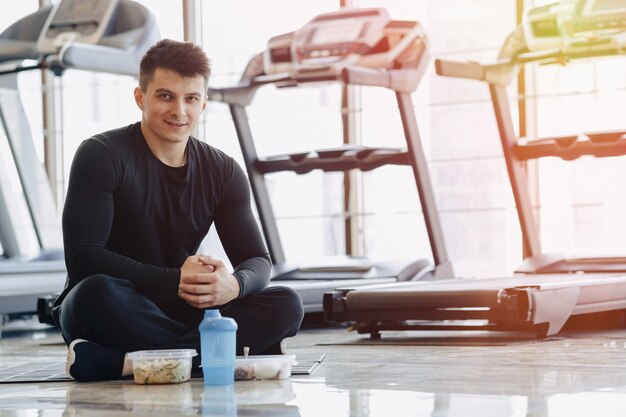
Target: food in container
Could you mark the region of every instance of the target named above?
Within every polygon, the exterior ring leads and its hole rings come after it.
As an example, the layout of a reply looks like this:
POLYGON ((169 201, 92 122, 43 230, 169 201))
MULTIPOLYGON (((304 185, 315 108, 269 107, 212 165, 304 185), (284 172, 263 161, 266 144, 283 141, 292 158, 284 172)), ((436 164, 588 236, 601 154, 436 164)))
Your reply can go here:
POLYGON ((296 362, 295 355, 257 355, 259 356, 237 357, 235 368, 235 380, 249 380, 253 379, 262 380, 285 379, 290 377, 293 364, 296 362))
POLYGON ((191 375, 192 358, 197 355, 196 349, 176 349, 174 350, 149 350, 132 352, 128 355, 132 362, 134 379, 135 383, 140 384, 163 384, 180 383, 189 380, 191 375))

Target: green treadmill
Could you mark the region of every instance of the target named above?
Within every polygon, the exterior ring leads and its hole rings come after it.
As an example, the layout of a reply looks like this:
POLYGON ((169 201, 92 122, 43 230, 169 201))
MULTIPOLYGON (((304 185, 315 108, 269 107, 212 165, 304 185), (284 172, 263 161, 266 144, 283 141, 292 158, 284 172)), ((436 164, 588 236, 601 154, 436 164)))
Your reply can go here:
POLYGON ((588 258, 573 258, 558 254, 542 253, 524 170, 525 161, 545 157, 555 157, 571 160, 587 155, 602 157, 626 155, 626 131, 585 132, 578 135, 538 138, 517 137, 505 89, 525 63, 564 64, 575 59, 622 55, 626 53, 626 4, 622 1, 579 0, 559 2, 529 10, 524 16, 522 23, 506 40, 495 63, 455 62, 440 59, 435 62, 438 75, 486 82, 489 89, 522 233, 525 251, 528 255, 512 277, 485 279, 467 279, 459 278, 427 282, 415 282, 354 288, 346 287, 324 294, 324 312, 326 320, 333 322, 352 322, 356 331, 379 338, 384 330, 466 330, 523 331, 542 337, 556 334, 570 317, 585 314, 626 310, 626 257, 588 258))

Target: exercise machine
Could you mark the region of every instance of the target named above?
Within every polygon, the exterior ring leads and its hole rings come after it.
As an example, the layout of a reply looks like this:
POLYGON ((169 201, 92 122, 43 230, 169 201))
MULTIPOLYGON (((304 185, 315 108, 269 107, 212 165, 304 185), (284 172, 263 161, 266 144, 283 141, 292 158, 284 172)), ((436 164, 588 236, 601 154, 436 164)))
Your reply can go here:
POLYGON ((355 322, 354 329, 378 339, 382 330, 468 330, 523 331, 543 336, 556 334, 570 317, 591 313, 609 312, 626 309, 626 257, 579 258, 543 253, 529 195, 524 168, 525 161, 549 156, 572 160, 584 155, 603 157, 626 155, 626 131, 595 132, 546 138, 521 138, 516 135, 505 89, 524 65, 529 63, 552 64, 565 64, 574 59, 622 55, 626 52, 626 5, 622 2, 595 0, 567 0, 528 11, 518 29, 507 38, 495 63, 455 62, 440 59, 435 62, 438 75, 482 81, 488 85, 497 123, 504 156, 521 228, 526 257, 513 277, 486 279, 457 279, 428 282, 403 283, 393 286, 380 285, 355 289, 338 289, 324 296, 325 319, 336 322, 355 322))
POLYGON ((237 85, 225 88, 208 88, 208 100, 226 103, 229 107, 235 127, 267 246, 274 266, 269 285, 287 285, 301 294, 306 312, 322 312, 323 293, 339 286, 357 287, 368 284, 396 283, 400 281, 453 277, 444 242, 411 100, 411 93, 416 90, 429 59, 427 37, 420 22, 392 20, 384 8, 346 9, 317 16, 298 30, 271 38, 266 49, 251 59, 237 85), (278 172, 293 172, 301 175, 317 169, 326 172, 369 171, 387 165, 407 165, 412 169, 429 235, 434 264, 424 259, 405 261, 378 261, 350 255, 310 262, 306 265, 289 262, 285 256, 265 179, 266 175, 278 172), (355 145, 262 157, 258 155, 245 108, 251 104, 257 89, 269 85, 284 88, 331 82, 347 85, 382 87, 395 93, 405 134, 406 148, 370 147, 355 145))
POLYGON ((141 57, 148 47, 160 38, 154 17, 144 6, 129 0, 63 0, 52 6, 46 6, 14 23, 0 34, 0 158, 0 242, 3 254, 0 260, 0 314, 36 312, 38 298, 62 291, 67 274, 63 257, 61 228, 50 183, 37 154, 23 104, 19 95, 17 77, 21 71, 48 69, 60 77, 67 68, 137 76, 141 57))

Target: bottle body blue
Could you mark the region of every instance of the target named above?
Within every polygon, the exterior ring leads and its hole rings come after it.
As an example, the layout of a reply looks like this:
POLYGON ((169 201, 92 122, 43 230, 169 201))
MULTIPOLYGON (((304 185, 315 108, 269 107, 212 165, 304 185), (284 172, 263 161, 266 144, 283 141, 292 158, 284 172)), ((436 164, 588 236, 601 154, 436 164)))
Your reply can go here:
POLYGON ((201 361, 205 385, 225 385, 234 383, 234 373, 236 357, 236 336, 237 324, 233 319, 221 316, 219 310, 206 310, 202 321, 199 326, 201 347, 201 361))

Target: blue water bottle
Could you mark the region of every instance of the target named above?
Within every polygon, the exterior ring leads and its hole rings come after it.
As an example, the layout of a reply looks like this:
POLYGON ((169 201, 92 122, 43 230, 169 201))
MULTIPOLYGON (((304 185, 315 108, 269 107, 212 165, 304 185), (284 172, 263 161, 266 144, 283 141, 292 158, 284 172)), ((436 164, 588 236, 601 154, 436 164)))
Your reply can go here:
POLYGON ((215 309, 205 310, 204 317, 199 326, 201 347, 201 361, 205 385, 225 385, 234 383, 234 372, 236 357, 236 336, 237 324, 232 318, 222 317, 219 310, 215 309))

